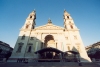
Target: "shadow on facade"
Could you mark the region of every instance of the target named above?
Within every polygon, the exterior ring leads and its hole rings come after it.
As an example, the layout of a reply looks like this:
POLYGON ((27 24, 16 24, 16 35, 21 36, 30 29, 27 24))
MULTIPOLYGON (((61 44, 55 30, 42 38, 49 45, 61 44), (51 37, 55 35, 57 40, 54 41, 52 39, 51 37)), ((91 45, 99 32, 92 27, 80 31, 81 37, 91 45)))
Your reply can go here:
POLYGON ((80 53, 82 53, 78 51, 80 50, 76 49, 77 48, 73 46, 72 50, 71 50, 64 52, 64 57, 65 61, 72 62, 80 62, 78 63, 83 62, 90 62, 88 58, 84 57, 85 58, 81 57, 80 53))
POLYGON ((80 54, 76 48, 74 47, 73 46, 72 50, 66 51, 64 52, 60 50, 55 47, 56 48, 52 47, 49 46, 48 48, 47 45, 48 41, 53 40, 55 39, 50 35, 49 35, 47 36, 46 36, 44 41, 42 41, 39 39, 35 37, 20 36, 19 36, 15 46, 12 54, 10 58, 8 59, 11 60, 15 60, 17 62, 18 59, 28 59, 29 62, 36 60, 34 61, 50 61, 50 62, 54 61, 52 62, 57 61, 72 62, 81 62, 82 59, 87 61, 89 61, 83 58, 81 58, 80 54), (46 48, 45 46, 46 44, 46 48))

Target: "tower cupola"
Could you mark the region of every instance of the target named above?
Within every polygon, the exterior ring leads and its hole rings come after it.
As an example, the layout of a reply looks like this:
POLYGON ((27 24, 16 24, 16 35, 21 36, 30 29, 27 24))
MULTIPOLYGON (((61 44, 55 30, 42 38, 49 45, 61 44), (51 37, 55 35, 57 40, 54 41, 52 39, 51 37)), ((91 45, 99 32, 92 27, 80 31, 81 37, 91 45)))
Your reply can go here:
POLYGON ((27 18, 23 27, 21 28, 26 29, 34 29, 36 24, 35 20, 36 18, 36 11, 35 10, 31 12, 27 18))
POLYGON ((52 24, 52 22, 49 17, 48 22, 48 24, 52 24))
POLYGON ((77 28, 75 25, 73 20, 69 13, 65 10, 64 11, 63 17, 64 21, 64 28, 68 30, 76 30, 77 28))

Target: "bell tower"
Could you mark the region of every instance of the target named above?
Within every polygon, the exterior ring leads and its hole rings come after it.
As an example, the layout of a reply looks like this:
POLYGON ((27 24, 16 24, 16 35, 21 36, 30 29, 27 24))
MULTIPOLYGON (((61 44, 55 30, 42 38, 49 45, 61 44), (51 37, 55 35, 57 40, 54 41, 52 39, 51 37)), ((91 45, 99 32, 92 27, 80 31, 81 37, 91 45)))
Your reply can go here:
POLYGON ((66 43, 66 45, 67 43, 69 47, 67 48, 71 48, 72 52, 73 51, 79 52, 80 61, 85 62, 91 62, 91 61, 86 52, 85 47, 83 43, 82 39, 80 35, 79 30, 76 26, 72 18, 69 13, 65 10, 64 11, 64 16, 63 14, 64 20, 64 27, 65 31, 64 29, 65 35, 66 36, 64 36, 66 40, 65 39, 66 43), (69 46, 69 44, 70 44, 70 45, 69 46), (85 61, 85 59, 86 59, 86 60, 85 61))
POLYGON ((74 29, 74 30, 78 28, 76 27, 72 18, 69 13, 65 10, 64 11, 64 16, 63 14, 64 22, 64 28, 68 30, 73 29, 74 29))
POLYGON ((10 58, 25 58, 26 56, 26 51, 28 47, 26 46, 29 46, 29 42, 32 30, 33 29, 35 28, 36 23, 35 22, 36 16, 36 12, 34 9, 34 11, 30 13, 25 22, 21 29, 17 40, 15 45, 14 49, 10 58))
POLYGON ((35 22, 36 16, 36 11, 34 9, 34 11, 30 13, 25 22, 24 27, 23 25, 22 29, 34 29, 36 24, 35 22))

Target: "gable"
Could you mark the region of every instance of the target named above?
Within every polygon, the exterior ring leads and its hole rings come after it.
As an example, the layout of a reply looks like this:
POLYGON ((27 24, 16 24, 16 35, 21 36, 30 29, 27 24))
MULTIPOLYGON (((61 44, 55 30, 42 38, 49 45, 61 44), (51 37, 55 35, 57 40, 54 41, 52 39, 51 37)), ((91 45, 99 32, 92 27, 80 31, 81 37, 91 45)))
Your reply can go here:
POLYGON ((35 30, 63 30, 65 28, 51 24, 45 24, 47 25, 40 26, 35 28, 35 30))

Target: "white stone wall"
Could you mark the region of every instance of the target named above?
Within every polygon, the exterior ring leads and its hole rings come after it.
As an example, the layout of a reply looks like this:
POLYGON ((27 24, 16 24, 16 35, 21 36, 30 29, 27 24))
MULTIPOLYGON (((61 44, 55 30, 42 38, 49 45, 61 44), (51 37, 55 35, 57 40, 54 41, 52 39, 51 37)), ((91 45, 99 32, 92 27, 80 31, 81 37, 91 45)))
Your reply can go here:
MULTIPOLYGON (((75 25, 73 20, 69 14, 67 13, 65 13, 64 16, 64 26, 66 26, 66 28, 64 28, 54 25, 51 23, 52 24, 47 24, 43 26, 38 27, 34 29, 32 29, 32 25, 35 26, 33 25, 35 21, 33 20, 35 19, 29 19, 29 16, 27 20, 26 18, 26 21, 24 25, 20 31, 17 41, 12 54, 11 57, 12 58, 37 58, 39 57, 35 54, 34 53, 34 52, 39 50, 42 49, 41 46, 42 41, 44 44, 45 37, 48 35, 52 35, 54 39, 55 42, 54 45, 50 46, 56 48, 56 45, 57 46, 57 50, 58 49, 64 52, 69 50, 78 51, 80 53, 80 57, 87 60, 87 61, 91 61, 87 55, 86 51, 84 46, 80 35, 79 30, 75 25), (20 42, 21 44, 21 42, 25 44, 23 45, 20 53, 18 53, 16 52, 18 48, 19 44, 20 42), (31 53, 28 53, 27 51, 28 49, 30 43, 32 47, 32 49, 31 53), (25 29, 25 26, 29 21, 31 24, 29 28, 27 29, 25 29), (24 34, 25 36, 25 40, 21 40, 21 39, 24 34), (31 37, 34 37, 33 41, 32 39, 31 41, 31 37), (72 29, 70 25, 74 26, 73 27, 72 29), (69 18, 68 20, 67 16, 68 14, 69 18), (55 44, 57 43, 57 45, 55 44)), ((45 44, 44 47, 45 49, 45 44)))

